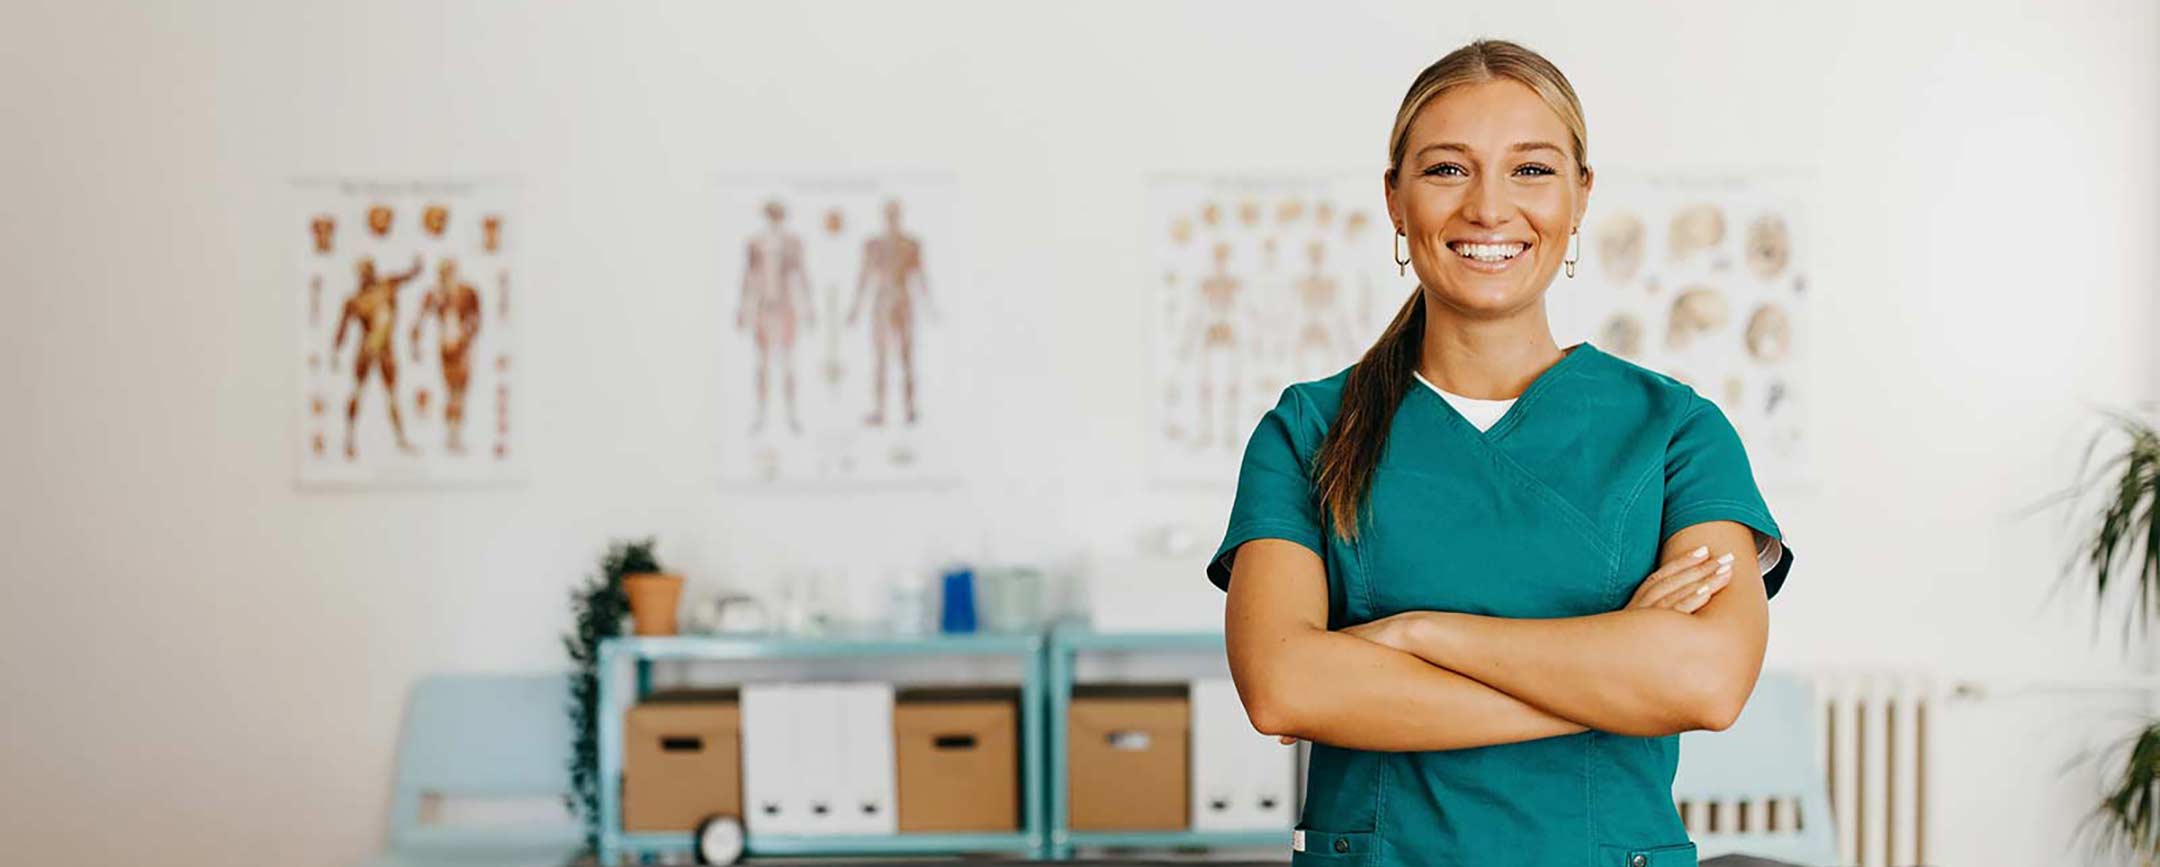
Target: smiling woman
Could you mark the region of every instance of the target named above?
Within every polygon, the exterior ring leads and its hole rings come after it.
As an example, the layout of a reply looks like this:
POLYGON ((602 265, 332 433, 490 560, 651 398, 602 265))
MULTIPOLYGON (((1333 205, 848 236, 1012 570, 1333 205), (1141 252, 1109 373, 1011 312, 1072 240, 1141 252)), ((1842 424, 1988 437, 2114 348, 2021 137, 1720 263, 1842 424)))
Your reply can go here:
POLYGON ((1767 604, 1792 564, 1736 433, 1719 409, 1684 384, 1581 343, 1561 350, 1549 331, 1544 294, 1570 254, 1593 188, 1582 112, 1568 81, 1543 57, 1512 43, 1482 39, 1451 53, 1418 75, 1391 132, 1383 190, 1396 233, 1395 261, 1419 280, 1399 314, 1360 361, 1337 375, 1289 387, 1249 440, 1227 531, 1207 574, 1229 593, 1226 626, 1232 675, 1256 729, 1313 741, 1307 797, 1293 845, 1293 863, 1343 865, 1507 864, 1534 867, 1690 867, 1696 854, 1670 797, 1680 731, 1729 727, 1755 684, 1767 634, 1767 604))

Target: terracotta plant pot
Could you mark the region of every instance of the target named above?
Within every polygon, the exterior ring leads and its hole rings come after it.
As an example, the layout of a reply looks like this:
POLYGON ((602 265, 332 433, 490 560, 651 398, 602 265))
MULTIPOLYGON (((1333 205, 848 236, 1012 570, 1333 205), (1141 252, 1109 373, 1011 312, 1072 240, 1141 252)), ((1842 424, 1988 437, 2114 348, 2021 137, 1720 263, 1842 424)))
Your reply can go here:
POLYGON ((643 636, 663 636, 678 634, 677 616, 683 583, 683 576, 666 573, 636 573, 624 576, 623 583, 631 609, 634 635, 643 636))

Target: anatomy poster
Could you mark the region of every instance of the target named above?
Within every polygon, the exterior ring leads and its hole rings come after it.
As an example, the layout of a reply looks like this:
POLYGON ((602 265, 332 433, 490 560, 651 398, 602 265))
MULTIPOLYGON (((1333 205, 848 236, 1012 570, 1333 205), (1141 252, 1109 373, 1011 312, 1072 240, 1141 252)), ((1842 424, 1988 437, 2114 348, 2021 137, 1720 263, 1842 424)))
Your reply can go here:
POLYGON ((327 180, 295 183, 296 208, 286 224, 285 240, 296 264, 288 289, 298 321, 299 480, 303 485, 356 486, 480 482, 513 478, 519 457, 514 438, 514 271, 509 254, 519 230, 508 187, 498 182, 327 180))
POLYGON ((1810 287, 1811 238, 1806 234, 1805 176, 1794 172, 1632 174, 1608 169, 1600 171, 1579 241, 1578 277, 1557 276, 1547 300, 1556 339, 1564 346, 1585 338, 1612 354, 1675 377, 1718 404, 1744 438, 1758 480, 1767 487, 1806 479, 1806 385, 1801 376, 1807 332, 1803 315, 1810 287))
POLYGON ((1242 177, 1159 177, 1150 182, 1143 226, 1153 286, 1150 452, 1154 475, 1162 481, 1234 484, 1245 443, 1258 419, 1276 403, 1284 386, 1330 375, 1357 361, 1416 286, 1416 275, 1399 276, 1391 257, 1389 224, 1378 173, 1353 175, 1242 177))
POLYGON ((960 280, 967 257, 956 228, 956 186, 949 177, 780 177, 723 179, 717 186, 720 314, 718 349, 718 466, 724 483, 753 485, 943 482, 954 477, 954 415, 965 390, 958 321, 981 300, 960 280))

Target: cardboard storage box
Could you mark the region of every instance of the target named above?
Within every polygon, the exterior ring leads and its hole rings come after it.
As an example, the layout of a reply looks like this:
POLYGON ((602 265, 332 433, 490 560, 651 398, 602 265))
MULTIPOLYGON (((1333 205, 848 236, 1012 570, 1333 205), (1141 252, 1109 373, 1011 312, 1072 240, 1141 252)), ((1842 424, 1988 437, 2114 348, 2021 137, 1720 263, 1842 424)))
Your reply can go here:
POLYGON ((651 700, 628 709, 624 718, 622 825, 627 831, 691 831, 709 815, 741 816, 741 750, 739 705, 733 700, 651 700))
POLYGON ((907 696, 895 706, 893 722, 898 778, 900 832, 1012 832, 1019 828, 1019 800, 1016 702, 1010 698, 907 696))
POLYGON ((1068 716, 1069 827, 1075 830, 1104 831, 1185 830, 1188 826, 1188 772, 1189 702, 1183 691, 1074 696, 1068 716))

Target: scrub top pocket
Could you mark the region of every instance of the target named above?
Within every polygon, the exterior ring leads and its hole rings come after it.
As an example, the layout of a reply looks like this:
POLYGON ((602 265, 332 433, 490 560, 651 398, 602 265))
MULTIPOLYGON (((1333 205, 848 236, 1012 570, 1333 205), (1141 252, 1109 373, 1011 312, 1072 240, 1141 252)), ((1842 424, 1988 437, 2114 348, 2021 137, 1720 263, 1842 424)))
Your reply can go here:
POLYGON ((1638 846, 1632 847, 1602 844, 1594 867, 1699 867, 1696 844, 1690 842, 1657 846, 1638 846))
POLYGON ((1376 832, 1331 832, 1301 828, 1293 832, 1292 866, 1309 865, 1313 867, 1347 867, 1351 865, 1376 865, 1385 863, 1376 859, 1377 836, 1376 832))

